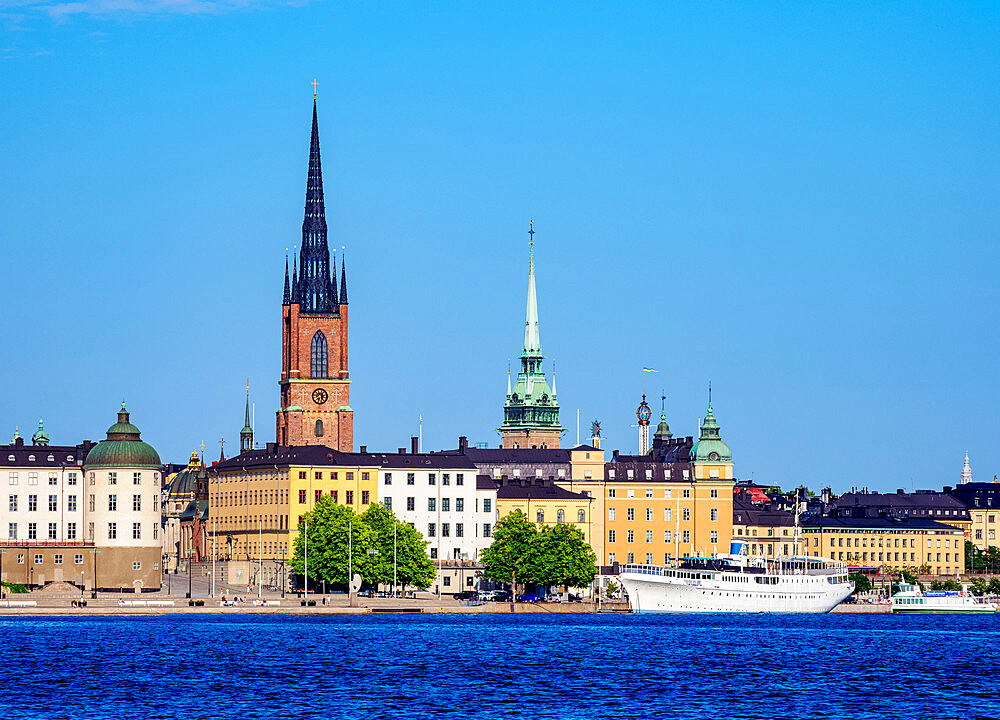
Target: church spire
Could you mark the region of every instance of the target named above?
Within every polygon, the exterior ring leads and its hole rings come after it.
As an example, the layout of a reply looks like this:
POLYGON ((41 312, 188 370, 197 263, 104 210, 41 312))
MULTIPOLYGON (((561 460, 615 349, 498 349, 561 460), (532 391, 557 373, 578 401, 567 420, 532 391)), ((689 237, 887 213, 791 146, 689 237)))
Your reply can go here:
POLYGON ((330 272, 320 150, 316 99, 314 95, 309 162, 304 217, 302 228, 302 246, 299 260, 298 297, 302 312, 316 314, 334 313, 336 302, 330 272))
POLYGON ((288 260, 286 253, 285 260, 285 271, 284 280, 283 301, 283 305, 289 305, 291 301, 289 277, 288 260))
POLYGON ((249 396, 249 379, 246 385, 246 399, 245 424, 240 433, 240 452, 245 452, 253 449, 253 429, 251 423, 251 418, 249 396))
POLYGON ((532 220, 529 226, 529 275, 523 352, 524 356, 541 354, 535 280, 533 252, 533 237, 534 233, 532 220))
POLYGON ((964 464, 961 473, 960 484, 966 484, 972 482, 972 471, 970 465, 968 450, 965 455, 964 464))
POLYGON ((342 249, 341 270, 341 278, 339 303, 343 305, 348 305, 347 292, 346 269, 346 250, 342 249))

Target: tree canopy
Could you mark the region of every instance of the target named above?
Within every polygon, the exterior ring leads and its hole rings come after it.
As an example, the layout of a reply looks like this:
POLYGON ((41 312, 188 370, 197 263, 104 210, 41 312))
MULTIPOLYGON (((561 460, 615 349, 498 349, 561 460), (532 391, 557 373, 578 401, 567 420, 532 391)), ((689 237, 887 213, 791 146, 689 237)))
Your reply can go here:
POLYGON ((390 510, 380 505, 372 505, 360 516, 350 507, 338 504, 329 496, 323 496, 316 503, 313 510, 305 515, 294 544, 291 566, 296 575, 303 576, 306 570, 305 541, 308 536, 308 580, 344 585, 349 583, 349 573, 356 573, 369 585, 393 583, 393 527, 396 531, 396 549, 397 579, 400 584, 427 588, 434 579, 434 567, 426 553, 426 543, 416 530, 397 520, 390 510))
POLYGON ((553 526, 544 526, 540 530, 519 510, 502 517, 493 528, 493 544, 480 553, 486 576, 498 582, 511 583, 517 581, 545 586, 560 585, 579 587, 588 585, 596 575, 596 557, 579 529, 570 524, 560 523, 553 526))
POLYGON ((493 528, 491 545, 483 550, 480 555, 484 568, 484 575, 498 582, 513 583, 518 578, 526 580, 530 543, 536 532, 535 527, 520 510, 508 514, 497 521, 493 528))
POLYGON ((849 579, 855 584, 854 593, 861 593, 870 591, 872 587, 870 579, 862 573, 853 573, 849 575, 849 579))

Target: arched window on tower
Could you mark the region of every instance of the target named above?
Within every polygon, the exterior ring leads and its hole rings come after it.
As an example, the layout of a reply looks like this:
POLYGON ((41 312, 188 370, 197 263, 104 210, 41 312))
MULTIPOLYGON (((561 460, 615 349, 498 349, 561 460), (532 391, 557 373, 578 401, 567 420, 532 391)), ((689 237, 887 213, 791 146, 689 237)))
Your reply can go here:
POLYGON ((317 420, 315 424, 315 437, 322 437, 324 433, 323 424, 322 420, 317 420))
POLYGON ((317 331, 313 337, 311 348, 311 376, 315 378, 324 378, 328 376, 327 341, 322 331, 317 331))

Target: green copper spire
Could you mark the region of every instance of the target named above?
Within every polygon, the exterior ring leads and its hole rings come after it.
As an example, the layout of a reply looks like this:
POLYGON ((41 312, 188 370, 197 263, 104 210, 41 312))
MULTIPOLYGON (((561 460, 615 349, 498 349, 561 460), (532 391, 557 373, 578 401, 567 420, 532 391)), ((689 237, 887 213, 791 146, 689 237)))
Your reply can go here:
POLYGON ((500 431, 505 437, 516 438, 526 447, 544 442, 548 447, 558 447, 558 438, 564 430, 559 423, 559 407, 554 388, 554 375, 551 389, 542 368, 543 357, 540 343, 533 250, 533 220, 529 227, 529 269, 524 341, 520 359, 521 365, 513 387, 508 374, 508 390, 504 408, 504 421, 500 431), (546 440, 538 440, 536 433, 544 433, 546 440))
POLYGON ((529 266, 528 287, 523 355, 541 355, 538 314, 537 309, 536 290, 533 254, 533 219, 530 224, 529 235, 531 239, 529 251, 529 266))

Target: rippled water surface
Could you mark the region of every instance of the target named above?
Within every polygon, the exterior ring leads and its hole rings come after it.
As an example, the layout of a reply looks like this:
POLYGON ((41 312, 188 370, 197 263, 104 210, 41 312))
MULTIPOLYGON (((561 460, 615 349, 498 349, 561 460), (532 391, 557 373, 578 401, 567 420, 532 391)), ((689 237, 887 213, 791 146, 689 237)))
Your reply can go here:
POLYGON ((304 617, 243 615, 106 618, 3 618, 0 622, 0 709, 4 718, 247 718, 251 717, 550 718, 1000 718, 1000 619, 993 617, 854 615, 821 616, 504 616, 304 617))

